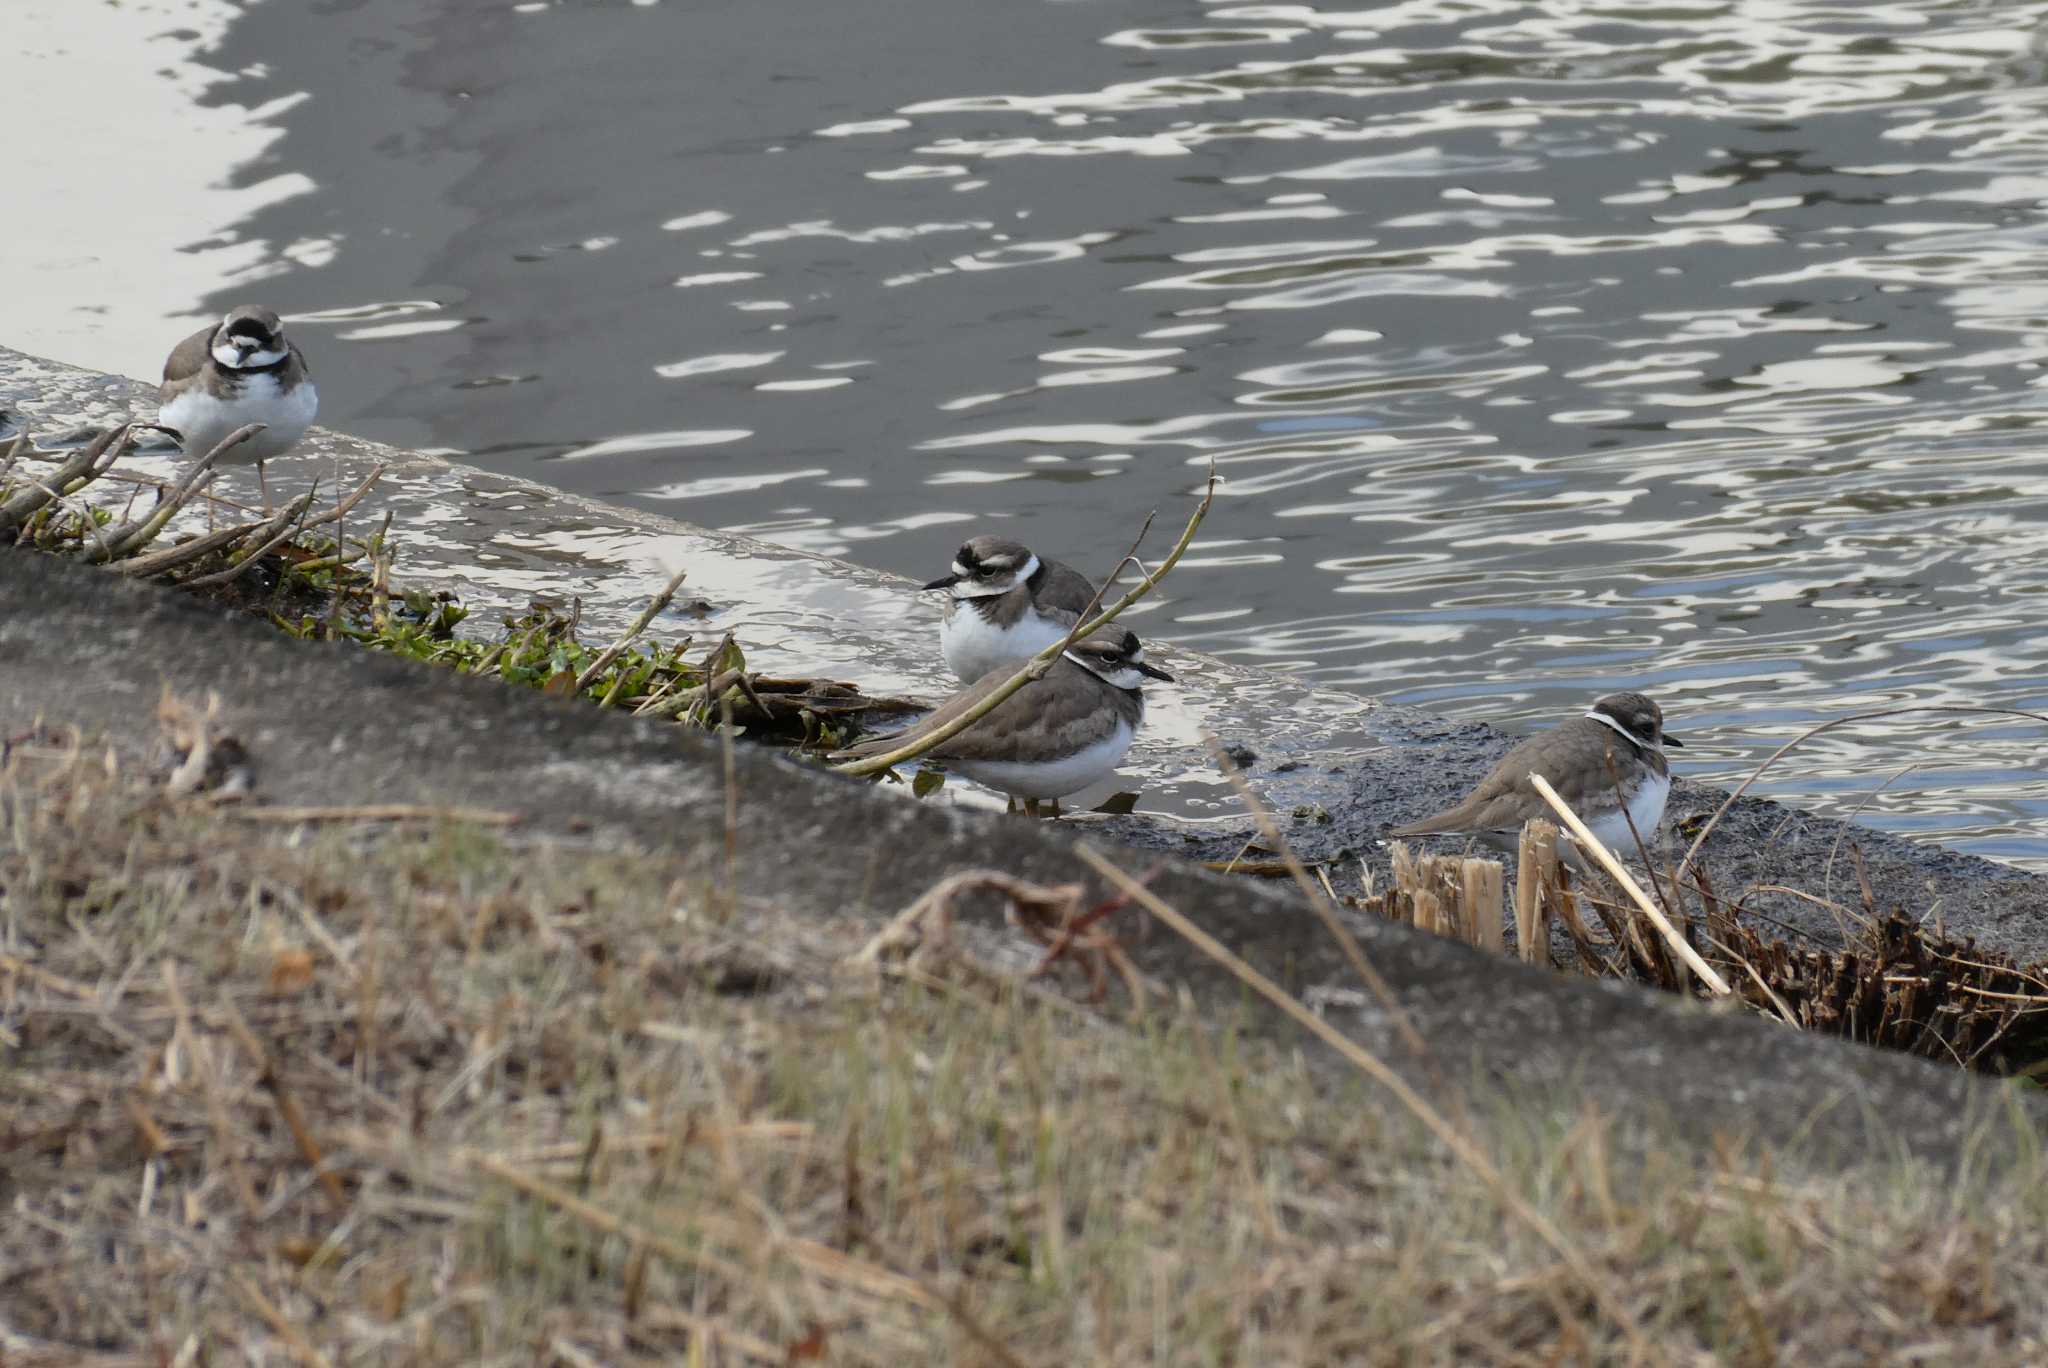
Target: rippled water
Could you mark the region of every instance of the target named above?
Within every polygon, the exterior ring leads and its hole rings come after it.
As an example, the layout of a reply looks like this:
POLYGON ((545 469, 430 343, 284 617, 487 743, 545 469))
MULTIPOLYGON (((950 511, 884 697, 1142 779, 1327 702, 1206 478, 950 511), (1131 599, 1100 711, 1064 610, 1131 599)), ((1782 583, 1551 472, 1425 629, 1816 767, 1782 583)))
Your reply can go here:
MULTIPOLYGON (((88 364, 146 371, 182 322, 254 295, 292 314, 321 378, 325 423, 925 578, 967 531, 1000 519, 1047 552, 1102 567, 1149 508, 1176 525, 1210 461, 1227 481, 1206 537, 1145 629, 1198 648, 1438 711, 1530 726, 1625 684, 1664 698, 1694 774, 1730 780, 1803 727, 1853 709, 1926 702, 2048 710, 2048 464, 2041 450, 2048 337, 2048 4, 1431 0, 1327 10, 1292 4, 625 3, 180 4, 94 16, 96 60, 159 62, 143 98, 94 105, 110 139, 148 132, 169 148, 127 214, 93 203, 0 264, 12 343, 88 364), (137 233, 160 204, 178 242, 137 233)), ((2048 730, 2031 721, 1941 718, 1846 726, 1771 772, 1767 792, 2048 866, 2048 730)), ((58 49, 80 6, 32 0, 26 88, 69 82, 91 57, 58 49)), ((27 163, 27 194, 71 192, 77 152, 27 163)))

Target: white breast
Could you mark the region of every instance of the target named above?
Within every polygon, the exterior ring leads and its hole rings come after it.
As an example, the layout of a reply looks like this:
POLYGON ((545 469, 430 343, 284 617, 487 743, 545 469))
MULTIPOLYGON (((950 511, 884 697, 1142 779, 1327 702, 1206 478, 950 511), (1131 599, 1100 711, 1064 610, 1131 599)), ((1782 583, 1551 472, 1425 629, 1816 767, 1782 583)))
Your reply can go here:
POLYGON ((257 421, 267 427, 226 455, 221 463, 245 465, 273 459, 297 444, 317 415, 317 393, 311 381, 303 381, 288 393, 282 391, 273 375, 251 375, 236 398, 224 401, 198 388, 181 393, 161 408, 157 421, 180 432, 187 456, 201 456, 236 429, 257 421))
POLYGON ((1037 652, 1063 639, 1068 629, 1042 617, 1034 610, 1028 611, 1006 630, 993 625, 968 603, 955 603, 941 626, 941 650, 946 663, 963 683, 974 683, 988 673, 1005 665, 1015 668, 1037 652))
POLYGON ((1671 786, 1669 775, 1650 775, 1645 778, 1627 804, 1627 817, 1619 807, 1612 808, 1589 820, 1587 826, 1599 840, 1620 857, 1632 859, 1637 857, 1636 839, 1631 833, 1630 820, 1645 843, 1653 844, 1671 786))
POLYGON ((1116 731, 1068 757, 1046 761, 944 761, 948 769, 958 771, 974 781, 1004 793, 1032 799, 1060 798, 1087 788, 1113 773, 1132 745, 1136 729, 1120 719, 1116 731))

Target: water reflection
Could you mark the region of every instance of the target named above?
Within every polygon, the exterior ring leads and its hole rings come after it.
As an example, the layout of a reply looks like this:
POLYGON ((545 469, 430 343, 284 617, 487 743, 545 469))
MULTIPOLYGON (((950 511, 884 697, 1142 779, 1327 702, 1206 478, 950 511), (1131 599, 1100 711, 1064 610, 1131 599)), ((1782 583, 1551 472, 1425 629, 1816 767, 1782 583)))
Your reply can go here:
MULTIPOLYGON (((836 6, 445 6, 408 0, 379 7, 249 8, 210 54, 212 108, 238 106, 263 139, 236 178, 293 193, 220 203, 234 242, 270 244, 262 282, 312 350, 334 424, 920 576, 972 525, 1007 520, 1068 560, 1107 562, 1150 508, 1172 523, 1212 464, 1227 480, 1217 513, 1147 633, 1376 695, 1516 724, 1555 717, 1624 682, 1657 691, 1689 739, 1689 771, 1730 777, 1815 719, 1888 701, 2042 706, 2048 681, 2048 470, 2038 458, 2048 382, 2048 120, 2042 0, 1588 6, 1557 0, 1411 0, 1369 7, 1142 0, 1118 8, 1042 5, 998 35, 938 0, 906 0, 883 21, 836 6)), ((1837 731, 1767 779, 1766 790, 2048 866, 2043 728, 1927 719, 1837 731)), ((240 295, 250 277, 195 279, 195 315, 240 295)))

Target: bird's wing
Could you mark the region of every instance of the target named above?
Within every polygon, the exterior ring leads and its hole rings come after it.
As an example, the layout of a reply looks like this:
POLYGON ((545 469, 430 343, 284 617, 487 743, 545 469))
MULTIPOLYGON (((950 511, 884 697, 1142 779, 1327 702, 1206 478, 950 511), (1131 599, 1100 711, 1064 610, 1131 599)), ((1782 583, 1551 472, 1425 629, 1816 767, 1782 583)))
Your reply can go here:
MULTIPOLYGON (((884 754, 925 735, 949 722, 1002 684, 1014 670, 1003 669, 991 673, 949 698, 930 714, 909 727, 861 742, 838 753, 842 757, 855 759, 884 754)), ((1004 706, 1015 701, 1015 695, 1004 706)))
MULTIPOLYGON (((933 760, 1016 761, 1033 754, 1068 754, 1112 733, 1121 719, 1114 708, 1091 708, 1063 718, 1049 718, 1044 710, 1042 689, 1056 676, 1050 673, 1044 681, 1026 685, 973 725, 928 752, 933 760)), ((845 753, 854 759, 885 753, 949 723, 1003 684, 1015 671, 1007 665, 988 674, 909 729, 858 745, 845 753)), ((1055 664, 1054 671, 1078 671, 1082 668, 1063 659, 1055 664)))
POLYGON ((166 388, 191 379, 203 370, 211 355, 211 340, 216 328, 208 326, 180 341, 167 358, 163 371, 162 384, 166 388))
POLYGON ((1564 724, 1572 731, 1548 732, 1523 740, 1503 756, 1466 798, 1454 807, 1389 833, 1398 836, 1474 831, 1510 831, 1518 829, 1529 814, 1548 811, 1528 777, 1533 766, 1539 770, 1566 803, 1582 815, 1609 807, 1616 791, 1615 776, 1623 780, 1618 791, 1623 802, 1632 797, 1644 778, 1642 771, 1631 773, 1636 758, 1629 743, 1601 724, 1564 724))
POLYGON ((1533 787, 1527 782, 1527 769, 1536 738, 1527 738, 1504 754, 1465 798, 1451 808, 1390 832, 1394 837, 1455 832, 1504 831, 1520 827, 1526 803, 1534 798, 1533 787))
POLYGON ((1077 616, 1086 610, 1095 597, 1095 585, 1083 575, 1071 567, 1056 561, 1048 561, 1044 563, 1045 577, 1035 598, 1042 608, 1055 608, 1077 616))

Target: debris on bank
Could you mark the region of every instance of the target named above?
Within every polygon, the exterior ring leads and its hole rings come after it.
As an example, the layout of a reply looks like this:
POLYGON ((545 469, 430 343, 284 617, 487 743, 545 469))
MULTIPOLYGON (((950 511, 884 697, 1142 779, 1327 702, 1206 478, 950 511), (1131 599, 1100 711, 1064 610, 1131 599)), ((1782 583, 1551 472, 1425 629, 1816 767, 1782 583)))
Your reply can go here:
MULTIPOLYGON (((1796 944, 1755 930, 1758 918, 1741 897, 1723 898, 1703 874, 1666 870, 1651 880, 1658 911, 1696 957, 1718 974, 1729 995, 1762 1015, 1798 1029, 1872 1045, 1996 1076, 2033 1078, 2048 1072, 2048 963, 2023 964, 1899 908, 1882 908, 1861 870, 1861 854, 1850 845, 1862 896, 1858 906, 1830 902, 1843 927, 1843 949, 1796 944)), ((1531 822, 1509 915, 1503 913, 1505 869, 1492 859, 1418 855, 1394 843, 1391 886, 1342 899, 1345 905, 1486 950, 1597 977, 1619 979, 1683 995, 1718 996, 1685 966, 1646 908, 1592 880, 1575 881, 1556 853, 1554 828, 1531 822)))
POLYGON ((170 481, 114 469, 146 425, 129 424, 99 432, 75 452, 42 454, 19 432, 0 461, 0 540, 195 592, 251 613, 302 639, 348 639, 366 647, 644 715, 825 751, 922 707, 906 700, 870 697, 851 682, 767 676, 747 669, 743 650, 729 632, 692 659, 693 637, 637 640, 672 600, 683 578, 676 575, 620 641, 599 649, 579 639, 580 605, 536 600, 522 613, 507 615, 502 636, 489 641, 456 634, 470 612, 453 594, 393 587, 394 552, 389 519, 368 535, 349 535, 346 517, 384 473, 381 466, 330 506, 315 512, 318 487, 260 517, 210 492, 222 456, 258 429, 242 428, 170 481))

